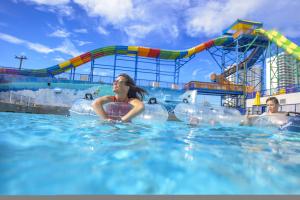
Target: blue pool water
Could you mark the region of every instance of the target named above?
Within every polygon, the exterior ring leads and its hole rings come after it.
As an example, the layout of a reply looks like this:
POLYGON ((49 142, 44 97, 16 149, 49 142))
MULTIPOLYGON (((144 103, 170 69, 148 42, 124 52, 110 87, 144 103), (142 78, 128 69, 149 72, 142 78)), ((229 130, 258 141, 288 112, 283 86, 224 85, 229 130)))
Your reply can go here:
POLYGON ((63 116, 10 113, 0 113, 0 194, 137 194, 300 194, 300 133, 280 132, 276 130, 234 126, 230 127, 193 127, 177 122, 168 122, 162 125, 149 125, 104 124, 93 118, 75 118, 63 116))

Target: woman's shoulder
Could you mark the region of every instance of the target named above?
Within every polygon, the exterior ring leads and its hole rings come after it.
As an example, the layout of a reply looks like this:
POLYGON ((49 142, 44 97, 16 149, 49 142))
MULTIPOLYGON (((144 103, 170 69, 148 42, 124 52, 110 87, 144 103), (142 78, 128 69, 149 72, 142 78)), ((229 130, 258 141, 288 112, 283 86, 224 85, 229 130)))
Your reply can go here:
POLYGON ((276 114, 283 116, 288 116, 288 112, 282 111, 281 111, 276 114))
POLYGON ((287 115, 288 113, 283 111, 279 111, 281 112, 271 113, 274 115, 281 115, 279 116, 283 115, 287 115))
POLYGON ((142 101, 140 99, 136 98, 130 98, 129 97, 128 102, 135 101, 142 101))
POLYGON ((107 102, 114 101, 114 98, 116 97, 107 95, 106 96, 102 96, 96 99, 96 101, 103 101, 107 102))
POLYGON ((274 113, 272 113, 264 112, 261 116, 269 115, 268 116, 270 115, 275 116, 287 116, 288 114, 288 112, 282 111, 274 113))
POLYGON ((143 104, 143 101, 139 100, 141 99, 135 98, 130 98, 128 101, 128 103, 133 104, 143 104))
POLYGON ((115 96, 108 95, 104 95, 106 96, 102 96, 98 98, 109 99, 113 99, 111 100, 115 99, 115 96))

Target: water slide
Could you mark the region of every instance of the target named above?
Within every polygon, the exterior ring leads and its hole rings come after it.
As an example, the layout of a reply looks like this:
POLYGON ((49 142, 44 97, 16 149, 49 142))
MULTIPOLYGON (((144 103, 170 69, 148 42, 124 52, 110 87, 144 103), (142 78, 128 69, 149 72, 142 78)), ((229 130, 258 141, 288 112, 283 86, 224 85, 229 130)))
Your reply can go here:
MULTIPOLYGON (((133 56, 137 55, 143 57, 166 59, 173 60, 181 58, 187 58, 202 51, 210 48, 213 46, 224 46, 229 44, 233 42, 234 38, 231 36, 225 35, 208 41, 186 50, 166 50, 146 47, 138 46, 109 46, 101 48, 96 49, 73 58, 48 68, 40 69, 25 69, 21 70, 15 69, 0 68, 0 74, 13 74, 31 76, 44 77, 53 76, 64 72, 77 67, 88 62, 93 58, 94 59, 102 57, 116 54, 129 55, 133 56)), ((300 47, 294 43, 289 40, 284 36, 278 32, 273 30, 269 31, 259 28, 253 31, 253 34, 257 34, 265 36, 270 41, 274 42, 276 45, 295 57, 296 59, 300 60, 300 47)), ((263 52, 265 48, 258 47, 252 51, 252 52, 246 59, 239 64, 239 69, 242 69, 244 66, 245 61, 248 67, 252 66, 263 52)), ((234 67, 229 69, 226 73, 229 75, 235 73, 236 67, 234 67)))
POLYGON ((77 67, 88 62, 93 58, 94 59, 102 57, 116 54, 129 55, 133 56, 137 55, 142 57, 157 58, 164 59, 173 60, 181 58, 187 58, 191 56, 209 48, 213 46, 220 46, 230 44, 234 39, 230 36, 223 36, 212 40, 207 41, 189 49, 185 50, 166 50, 146 47, 138 46, 109 46, 97 49, 91 51, 78 56, 48 68, 40 69, 28 69, 20 70, 14 69, 0 68, 0 74, 12 74, 32 76, 43 77, 53 76, 64 72, 77 67))
MULTIPOLYGON (((281 48, 286 52, 292 55, 298 60, 300 60, 300 47, 286 38, 285 36, 278 32, 274 30, 268 31, 265 30, 260 28, 261 29, 255 29, 253 33, 256 35, 258 34, 267 37, 269 41, 274 42, 277 46, 281 48)), ((246 63, 246 68, 250 67, 259 59, 260 55, 264 52, 265 48, 263 47, 256 47, 247 58, 238 65, 238 70, 243 70, 246 63)), ((227 77, 235 73, 236 71, 236 66, 234 66, 221 73, 226 77, 227 77)))
POLYGON ((278 32, 274 30, 267 31, 263 29, 256 29, 255 31, 254 29, 254 34, 259 34, 263 35, 268 38, 268 40, 272 41, 273 42, 279 47, 289 54, 293 55, 296 59, 300 61, 300 47, 286 38, 285 36, 278 32))

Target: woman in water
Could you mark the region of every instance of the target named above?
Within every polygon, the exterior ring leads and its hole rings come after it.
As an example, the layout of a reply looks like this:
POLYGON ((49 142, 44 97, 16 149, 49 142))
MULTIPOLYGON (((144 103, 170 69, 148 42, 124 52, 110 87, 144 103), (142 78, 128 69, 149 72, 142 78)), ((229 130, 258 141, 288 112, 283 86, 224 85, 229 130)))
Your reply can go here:
POLYGON ((267 111, 260 115, 248 115, 246 116, 246 120, 241 123, 243 125, 255 125, 256 121, 257 120, 261 118, 263 116, 267 116, 270 123, 274 125, 281 125, 287 122, 287 113, 285 112, 279 112, 279 102, 277 98, 275 97, 270 97, 266 100, 267 110, 267 111))
POLYGON ((142 101, 144 97, 147 92, 143 89, 137 86, 132 78, 128 75, 123 73, 119 75, 113 83, 113 92, 116 94, 113 96, 104 96, 97 99, 93 102, 92 106, 96 113, 104 119, 109 121, 116 120, 124 122, 129 122, 133 118, 139 114, 144 110, 144 105, 142 101), (110 106, 105 112, 103 105, 112 102, 118 102, 116 103, 123 106, 118 106, 112 107, 110 106), (109 112, 114 111, 117 109, 118 116, 112 116, 109 112))

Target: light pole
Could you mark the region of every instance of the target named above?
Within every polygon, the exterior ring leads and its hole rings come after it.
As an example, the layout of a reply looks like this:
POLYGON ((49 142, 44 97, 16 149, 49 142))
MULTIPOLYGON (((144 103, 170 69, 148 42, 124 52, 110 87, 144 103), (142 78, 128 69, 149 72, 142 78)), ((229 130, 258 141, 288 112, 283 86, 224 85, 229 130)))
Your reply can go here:
POLYGON ((27 58, 28 57, 21 55, 23 56, 15 56, 15 59, 19 59, 20 61, 19 70, 21 70, 22 64, 24 59, 25 61, 27 58))

